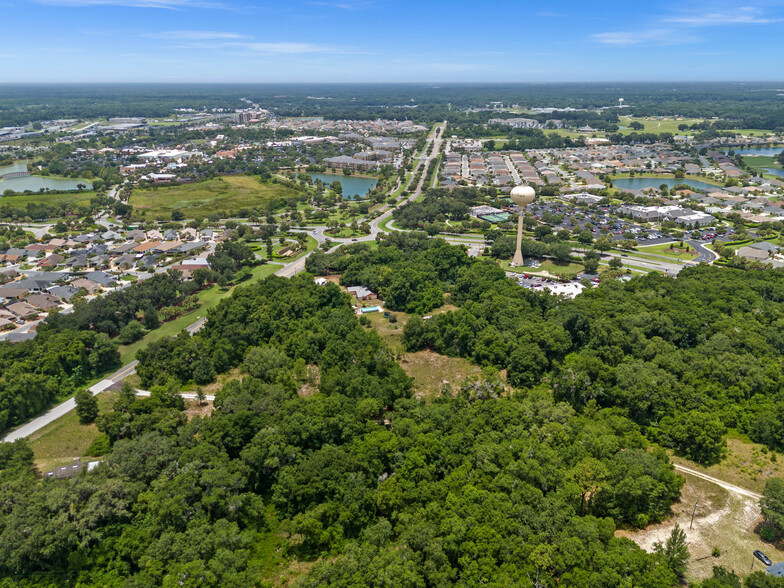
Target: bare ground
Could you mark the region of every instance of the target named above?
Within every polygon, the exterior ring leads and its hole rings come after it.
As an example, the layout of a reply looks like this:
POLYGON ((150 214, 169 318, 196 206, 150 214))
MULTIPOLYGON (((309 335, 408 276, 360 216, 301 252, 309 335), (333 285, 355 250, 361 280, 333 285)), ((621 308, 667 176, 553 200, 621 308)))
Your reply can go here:
MULTIPOLYGON (((677 523, 685 531, 691 557, 686 578, 692 580, 700 580, 711 576, 713 566, 721 565, 743 576, 750 574, 753 557, 752 550, 761 549, 774 561, 784 561, 784 550, 764 541, 754 532, 761 519, 760 510, 756 499, 731 492, 717 485, 689 474, 681 473, 686 480, 680 501, 673 505, 671 517, 663 523, 640 530, 620 529, 615 534, 629 538, 647 551, 652 552, 655 542, 665 542, 677 523), (695 502, 697 506, 693 527, 689 528, 695 502), (714 548, 718 548, 722 554, 717 557, 712 555, 714 548)), ((754 570, 760 569, 761 563, 754 559, 754 570)))

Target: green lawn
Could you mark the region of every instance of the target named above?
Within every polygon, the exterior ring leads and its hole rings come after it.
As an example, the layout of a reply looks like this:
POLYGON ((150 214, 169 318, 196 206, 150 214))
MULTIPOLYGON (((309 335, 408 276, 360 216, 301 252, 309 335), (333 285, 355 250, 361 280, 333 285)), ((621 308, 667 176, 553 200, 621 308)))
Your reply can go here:
MULTIPOLYGON (((675 259, 688 261, 698 256, 698 253, 693 248, 689 246, 690 252, 678 252, 675 248, 679 250, 681 249, 676 243, 674 245, 674 249, 670 249, 670 244, 658 244, 660 245, 642 246, 638 246, 636 250, 640 253, 646 253, 664 256, 675 259)), ((684 250, 686 246, 684 243, 684 250)), ((637 253, 633 253, 632 256, 637 253)))
MULTIPOLYGON (((744 156, 743 159, 746 164, 755 168, 764 176, 765 174, 764 170, 767 168, 782 169, 784 168, 781 164, 778 164, 773 156, 744 156)), ((774 174, 767 174, 768 177, 779 178, 774 174)))
POLYGON ((582 265, 577 263, 566 263, 556 262, 552 260, 545 260, 541 262, 540 266, 536 268, 530 267, 510 267, 510 260, 501 260, 500 264, 505 271, 521 274, 528 274, 535 275, 547 273, 554 276, 573 278, 584 269, 582 265))
POLYGON ((633 132, 656 133, 656 134, 668 132, 674 134, 684 133, 689 134, 691 130, 681 131, 677 127, 682 124, 691 125, 703 122, 703 119, 697 118, 667 118, 662 120, 647 118, 620 117, 620 126, 627 127, 632 121, 641 122, 644 126, 644 130, 640 131, 636 131, 628 128, 618 131, 623 134, 629 134, 633 132))
POLYGON ((29 204, 35 204, 58 205, 70 203, 80 206, 89 206, 91 198, 95 196, 95 191, 82 191, 84 192, 64 193, 55 194, 49 193, 21 194, 10 196, 0 196, 0 206, 8 206, 12 208, 24 208, 29 204))
POLYGON ((263 183, 253 176, 226 176, 202 182, 163 187, 145 190, 133 190, 129 203, 136 209, 147 211, 148 216, 155 217, 160 216, 169 217, 174 210, 182 211, 188 218, 199 216, 205 217, 219 210, 226 211, 231 210, 235 211, 241 208, 262 206, 273 198, 284 197, 296 197, 299 193, 292 188, 271 182, 263 183))

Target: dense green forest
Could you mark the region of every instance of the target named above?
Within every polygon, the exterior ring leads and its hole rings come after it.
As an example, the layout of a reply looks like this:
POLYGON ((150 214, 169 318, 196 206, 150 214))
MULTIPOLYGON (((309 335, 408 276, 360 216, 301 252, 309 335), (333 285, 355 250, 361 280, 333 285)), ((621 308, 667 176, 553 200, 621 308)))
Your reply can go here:
POLYGON ((705 266, 683 269, 677 280, 653 273, 625 284, 611 281, 570 301, 518 288, 495 263, 472 260, 443 243, 420 235, 392 235, 374 251, 362 247, 346 248, 332 255, 313 255, 308 261, 308 270, 314 273, 342 272, 341 282, 347 285, 363 284, 376 289, 391 309, 424 314, 448 301, 460 308, 425 321, 415 317, 406 324, 404 342, 409 350, 430 349, 443 354, 470 358, 478 364, 507 370, 509 381, 516 386, 550 385, 557 399, 567 401, 579 410, 586 406, 620 407, 654 439, 700 462, 716 462, 723 448, 725 428, 732 427, 748 433, 752 439, 776 448, 784 448, 784 423, 780 390, 784 381, 781 328, 784 324, 784 272, 760 270, 747 271, 705 266))
MULTIPOLYGON (((781 446, 782 309, 784 274, 702 266, 684 269, 677 280, 653 274, 624 283, 609 281, 571 301, 519 288, 495 263, 469 258, 464 250, 418 233, 387 236, 375 249, 357 244, 330 255, 312 255, 307 264, 312 273, 341 272, 344 283, 375 286, 388 305, 423 314, 448 302, 458 308, 426 319, 410 316, 403 331, 405 347, 469 358, 483 367, 481 373, 429 399, 418 399, 396 355, 371 327, 363 326, 351 307, 352 299, 335 285, 316 286, 310 273, 290 279, 274 277, 237 289, 210 312, 204 330, 154 342, 138 354, 141 385, 153 394, 141 399, 125 388, 97 422, 109 449, 98 468, 73 480, 39 480, 26 442, 0 445, 0 574, 8 585, 157 586, 241 586, 278 584, 282 572, 297 574, 299 586, 457 586, 494 585, 671 587, 679 584, 684 565, 666 545, 650 554, 613 532, 620 525, 641 527, 664 518, 683 485, 660 445, 707 463, 722 452, 725 427, 735 427, 772 446, 781 446), (211 415, 188 417, 177 391, 185 384, 213 382, 220 373, 232 375, 217 392, 211 415)), ((735 575, 718 567, 705 587, 741 586, 735 575)), ((776 586, 757 574, 746 586, 776 586)))
POLYGON ((543 585, 674 586, 677 572, 662 554, 647 554, 629 540, 614 537, 616 524, 642 525, 662 518, 683 484, 660 449, 651 451, 638 426, 616 411, 593 408, 580 415, 542 390, 508 396, 493 369, 464 384, 458 392, 428 403, 412 398, 410 381, 380 338, 360 325, 346 296, 334 284, 319 288, 308 274, 289 280, 273 277, 239 290, 211 312, 205 331, 152 345, 140 357, 139 373, 153 394, 144 400, 122 391, 112 411, 100 416, 98 425, 113 447, 96 471, 69 481, 48 480, 41 484, 30 467, 32 456, 24 442, 3 446, 0 455, 0 541, 0 574, 31 583, 155 586, 243 586, 276 583, 266 565, 281 548, 286 559, 317 560, 301 586, 389 585, 432 586, 523 583, 535 578, 543 585), (185 419, 176 380, 193 378, 191 362, 203 358, 219 373, 238 365, 245 377, 228 382, 218 393, 211 417, 185 419))
POLYGON ((102 373, 119 365, 119 354, 116 346, 105 335, 90 331, 77 331, 65 329, 40 334, 31 340, 18 343, 0 341, 0 432, 23 423, 52 405, 56 400, 68 397, 80 386, 102 373))

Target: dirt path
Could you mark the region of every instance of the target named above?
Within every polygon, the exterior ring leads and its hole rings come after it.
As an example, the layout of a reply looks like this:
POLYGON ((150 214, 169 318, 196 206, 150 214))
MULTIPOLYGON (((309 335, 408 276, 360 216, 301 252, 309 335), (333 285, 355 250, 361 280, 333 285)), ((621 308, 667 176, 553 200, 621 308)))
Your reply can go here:
POLYGON ((762 498, 761 494, 730 484, 719 479, 691 469, 678 464, 674 464, 675 470, 686 473, 715 484, 733 493, 758 500, 762 498))
POLYGON ((652 551, 656 542, 665 542, 677 523, 685 533, 690 555, 687 579, 692 580, 701 580, 711 576, 713 566, 720 565, 744 575, 751 571, 753 549, 761 549, 775 561, 784 561, 784 550, 775 545, 762 541, 755 531, 762 519, 759 507, 759 494, 681 465, 674 464, 676 470, 686 478, 680 500, 673 505, 670 516, 664 521, 639 530, 629 528, 616 530, 616 535, 629 538, 647 551, 652 551))

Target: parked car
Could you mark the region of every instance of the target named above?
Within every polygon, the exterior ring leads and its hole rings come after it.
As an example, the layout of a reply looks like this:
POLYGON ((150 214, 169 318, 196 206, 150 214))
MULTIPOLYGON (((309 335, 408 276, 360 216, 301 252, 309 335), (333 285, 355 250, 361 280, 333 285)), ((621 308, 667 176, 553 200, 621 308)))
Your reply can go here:
POLYGON ((753 553, 754 556, 758 559, 766 566, 770 566, 772 565, 772 561, 762 552, 756 549, 753 553))

